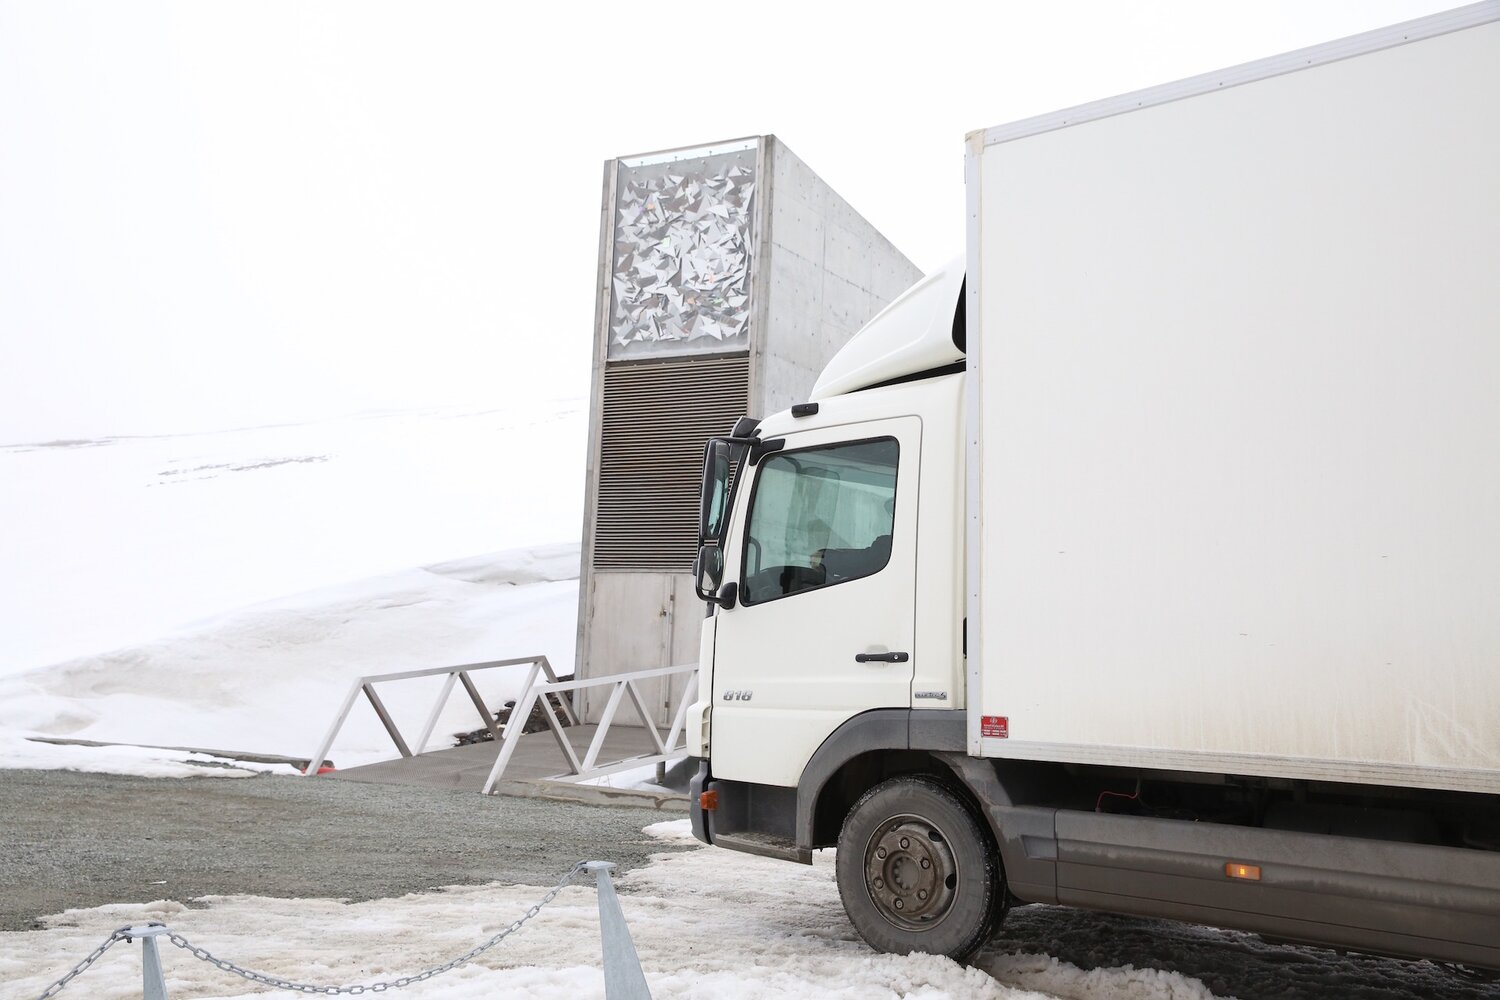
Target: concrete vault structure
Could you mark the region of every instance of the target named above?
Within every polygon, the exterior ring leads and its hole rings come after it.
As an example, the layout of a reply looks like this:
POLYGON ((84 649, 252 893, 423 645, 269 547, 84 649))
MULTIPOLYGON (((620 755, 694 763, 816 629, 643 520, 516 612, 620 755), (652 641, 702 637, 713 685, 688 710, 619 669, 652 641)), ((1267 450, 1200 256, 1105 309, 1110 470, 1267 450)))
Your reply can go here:
MULTIPOLYGON (((768 135, 606 161, 604 172, 576 674, 584 678, 697 661, 704 606, 695 595, 690 571, 696 551, 699 486, 705 440, 728 431, 740 415, 772 413, 805 399, 823 365, 863 323, 921 276, 917 268, 777 138, 768 135)), ((681 696, 682 681, 642 683, 642 692, 660 724, 668 724, 681 696)), ((580 700, 581 719, 597 722, 604 697, 580 700)))

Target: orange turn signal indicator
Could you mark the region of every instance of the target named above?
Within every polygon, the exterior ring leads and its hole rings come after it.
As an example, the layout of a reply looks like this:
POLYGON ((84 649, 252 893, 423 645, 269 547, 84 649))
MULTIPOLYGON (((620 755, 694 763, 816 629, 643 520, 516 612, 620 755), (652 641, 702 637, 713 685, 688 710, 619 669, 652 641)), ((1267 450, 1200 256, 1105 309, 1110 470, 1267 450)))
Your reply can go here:
POLYGON ((1228 878, 1256 881, 1261 880, 1261 870, 1259 866, 1236 862, 1227 862, 1224 867, 1225 874, 1228 878))
POLYGON ((700 793, 699 802, 701 809, 705 811, 713 811, 717 809, 719 804, 718 793, 716 790, 708 790, 700 793))

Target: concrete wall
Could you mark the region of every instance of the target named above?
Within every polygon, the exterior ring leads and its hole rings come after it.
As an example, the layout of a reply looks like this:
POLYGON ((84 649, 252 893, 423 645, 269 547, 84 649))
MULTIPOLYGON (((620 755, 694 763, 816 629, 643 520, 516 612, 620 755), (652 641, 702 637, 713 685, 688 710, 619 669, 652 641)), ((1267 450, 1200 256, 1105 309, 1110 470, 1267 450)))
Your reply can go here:
MULTIPOLYGON (((690 575, 644 572, 597 572, 585 575, 590 592, 582 603, 589 615, 586 646, 580 662, 588 662, 588 672, 579 671, 577 676, 600 676, 661 666, 696 663, 698 656, 704 605, 697 598, 690 575)), ((654 721, 661 726, 669 726, 685 681, 681 676, 664 680, 649 679, 636 684, 647 704, 654 709, 654 721)), ((596 693, 582 707, 585 721, 596 722, 607 698, 596 693)), ((635 711, 626 700, 617 717, 621 723, 636 723, 635 711)))
POLYGON ((871 316, 921 277, 921 271, 775 136, 766 137, 769 177, 768 232, 761 235, 758 265, 768 277, 753 351, 759 363, 751 403, 757 415, 770 414, 804 400, 825 364, 871 316))

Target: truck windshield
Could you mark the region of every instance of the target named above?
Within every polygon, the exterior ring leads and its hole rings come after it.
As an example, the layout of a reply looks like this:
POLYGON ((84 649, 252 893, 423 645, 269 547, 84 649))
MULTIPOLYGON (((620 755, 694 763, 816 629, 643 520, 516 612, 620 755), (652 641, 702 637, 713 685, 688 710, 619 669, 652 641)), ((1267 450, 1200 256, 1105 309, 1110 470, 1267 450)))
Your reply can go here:
POLYGON ((765 460, 755 483, 747 529, 742 600, 749 605, 869 576, 882 570, 889 560, 894 513, 899 445, 893 437, 779 453, 765 460))

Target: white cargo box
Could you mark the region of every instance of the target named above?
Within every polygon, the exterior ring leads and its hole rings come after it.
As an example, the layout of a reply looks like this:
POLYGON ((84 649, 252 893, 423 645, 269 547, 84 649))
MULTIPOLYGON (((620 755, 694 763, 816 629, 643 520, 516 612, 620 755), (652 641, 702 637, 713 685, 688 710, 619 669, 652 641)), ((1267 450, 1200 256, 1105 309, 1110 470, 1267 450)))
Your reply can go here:
POLYGON ((969 744, 979 755, 1500 792, 1500 4, 1484 3, 1379 32, 970 136, 969 160, 969 744))

